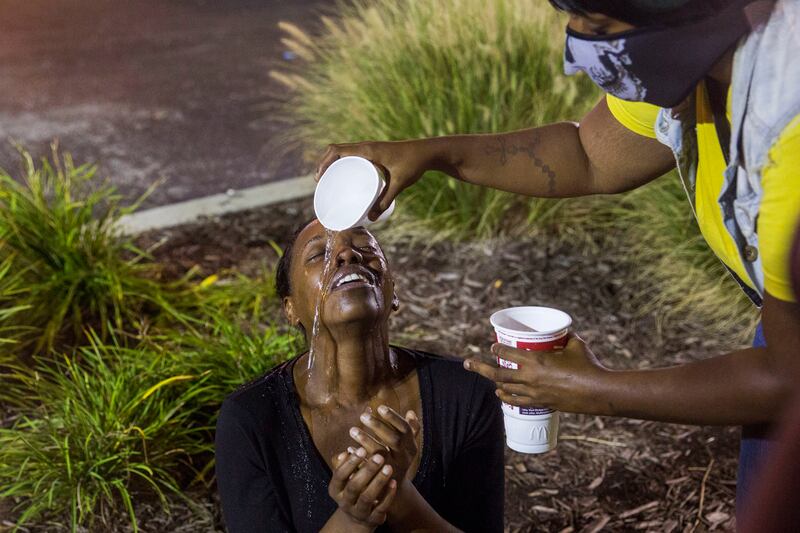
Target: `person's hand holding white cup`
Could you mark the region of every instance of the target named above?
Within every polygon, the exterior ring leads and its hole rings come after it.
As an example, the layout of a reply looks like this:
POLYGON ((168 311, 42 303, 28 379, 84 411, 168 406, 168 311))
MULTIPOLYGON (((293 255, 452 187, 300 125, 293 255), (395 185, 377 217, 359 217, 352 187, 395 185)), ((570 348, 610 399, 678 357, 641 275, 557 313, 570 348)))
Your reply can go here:
MULTIPOLYGON (((514 307, 495 312, 490 318, 498 342, 514 348, 535 351, 551 351, 565 348, 568 341, 568 335, 572 320, 570 316, 562 311, 544 307, 514 307)), ((505 424, 507 444, 511 449, 523 453, 542 453, 555 449, 557 442, 559 417, 558 412, 546 407, 519 407, 502 402, 505 424)), ((498 358, 498 364, 504 368, 517 369, 517 363, 498 358)))
POLYGON ((381 215, 376 221, 370 221, 368 214, 384 190, 386 185, 383 177, 379 171, 369 160, 354 156, 347 156, 339 159, 330 165, 321 177, 317 185, 314 197, 315 214, 324 227, 333 231, 339 231, 383 221, 390 217, 395 207, 394 201, 381 215))

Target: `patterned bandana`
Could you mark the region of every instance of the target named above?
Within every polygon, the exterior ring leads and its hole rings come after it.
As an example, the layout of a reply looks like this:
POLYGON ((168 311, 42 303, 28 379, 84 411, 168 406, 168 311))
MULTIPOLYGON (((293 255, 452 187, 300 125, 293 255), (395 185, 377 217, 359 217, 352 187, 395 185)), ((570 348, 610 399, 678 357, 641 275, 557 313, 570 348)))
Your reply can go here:
POLYGON ((624 100, 646 102, 669 109, 683 101, 726 51, 732 47, 738 39, 750 31, 751 25, 744 13, 744 6, 749 1, 736 1, 714 15, 684 25, 641 28, 608 36, 590 36, 575 32, 568 28, 564 56, 564 68, 567 76, 583 71, 604 91, 624 100))

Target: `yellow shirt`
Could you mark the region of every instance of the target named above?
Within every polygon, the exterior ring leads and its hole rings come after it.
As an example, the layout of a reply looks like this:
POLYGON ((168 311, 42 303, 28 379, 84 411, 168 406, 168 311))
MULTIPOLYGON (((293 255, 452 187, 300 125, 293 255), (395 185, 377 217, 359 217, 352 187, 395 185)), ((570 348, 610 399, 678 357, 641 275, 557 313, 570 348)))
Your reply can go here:
MULTIPOLYGON (((758 220, 759 252, 761 256, 766 291, 772 296, 787 301, 794 301, 789 272, 789 257, 792 239, 800 221, 800 114, 788 124, 769 152, 769 163, 763 168, 761 184, 763 191, 758 220)), ((737 246, 725 227, 718 200, 724 181, 723 173, 726 165, 717 135, 712 113, 705 87, 702 83, 697 90, 697 134, 699 157, 696 182, 695 202, 698 224, 705 239, 716 255, 746 283, 753 286, 742 261, 737 246)), ((624 101, 609 95, 606 101, 611 112, 619 122, 631 131, 655 139, 655 125, 659 108, 651 104, 624 101)), ((730 121, 730 92, 727 113, 730 121)))

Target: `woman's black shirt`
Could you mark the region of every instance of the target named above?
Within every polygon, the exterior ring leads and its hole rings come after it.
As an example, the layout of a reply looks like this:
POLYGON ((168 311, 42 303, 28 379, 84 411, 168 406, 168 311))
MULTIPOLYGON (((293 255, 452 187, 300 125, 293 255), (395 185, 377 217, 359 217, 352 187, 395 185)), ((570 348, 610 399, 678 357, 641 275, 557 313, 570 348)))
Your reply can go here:
MULTIPOLYGON (((230 395, 223 403, 216 430, 216 473, 225 522, 230 533, 299 531, 318 532, 338 508, 327 492, 332 473, 316 448, 302 417, 292 375, 293 358, 230 395)), ((415 359, 420 385, 423 427, 422 452, 419 467, 413 482, 420 493, 443 518, 464 532, 503 532, 504 471, 504 438, 502 414, 492 383, 476 374, 465 371, 460 362, 417 351, 395 348, 405 351, 415 359)))

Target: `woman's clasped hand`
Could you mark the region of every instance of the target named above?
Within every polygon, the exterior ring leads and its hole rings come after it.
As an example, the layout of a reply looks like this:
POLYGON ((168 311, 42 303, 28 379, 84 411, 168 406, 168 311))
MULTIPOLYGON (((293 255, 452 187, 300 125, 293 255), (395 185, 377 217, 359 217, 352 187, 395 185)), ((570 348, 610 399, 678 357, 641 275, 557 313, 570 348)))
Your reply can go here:
POLYGON ((378 417, 369 408, 359 417, 364 427, 351 427, 350 437, 358 444, 358 448, 350 447, 331 460, 334 470, 328 493, 350 520, 369 528, 378 527, 385 522, 398 490, 398 482, 403 483, 417 453, 416 437, 420 429, 418 417, 413 411, 409 411, 404 418, 387 406, 383 405, 377 408, 378 417))
POLYGON ((397 481, 391 477, 394 471, 381 454, 374 454, 369 458, 365 449, 360 449, 341 453, 333 461, 335 468, 329 487, 329 494, 342 512, 355 522, 370 528, 378 527, 384 523, 397 491, 397 481))

